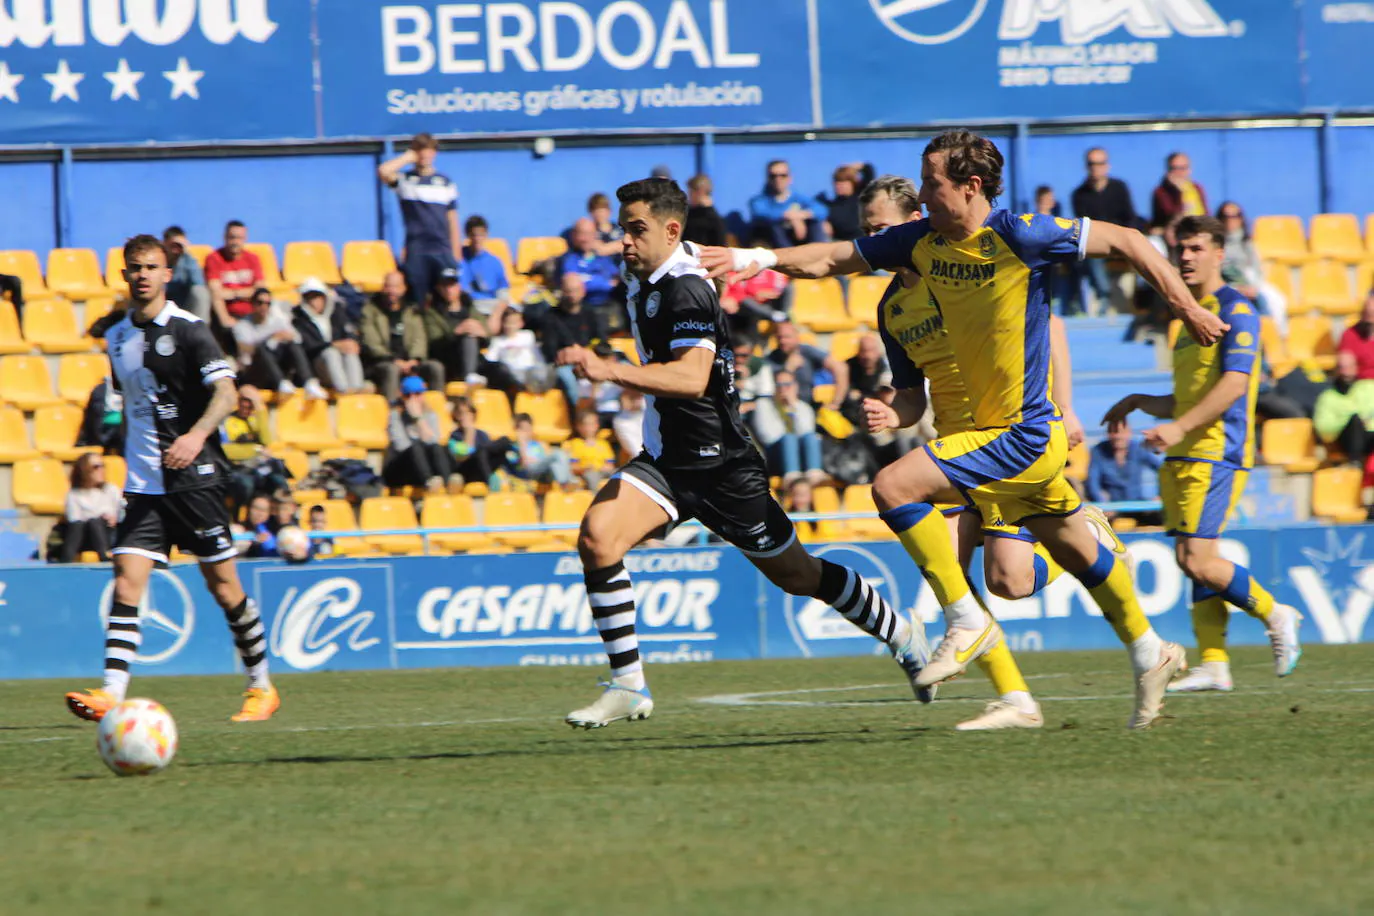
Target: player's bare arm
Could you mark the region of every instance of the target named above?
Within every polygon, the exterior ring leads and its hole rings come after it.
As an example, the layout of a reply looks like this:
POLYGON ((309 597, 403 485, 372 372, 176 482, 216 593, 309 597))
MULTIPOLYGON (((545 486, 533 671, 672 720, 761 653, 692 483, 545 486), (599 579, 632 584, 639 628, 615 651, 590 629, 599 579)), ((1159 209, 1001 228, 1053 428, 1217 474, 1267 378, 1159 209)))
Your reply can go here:
POLYGON ((691 347, 675 349, 671 361, 640 366, 603 359, 584 347, 575 346, 562 349, 558 354, 558 364, 573 367, 575 374, 590 381, 610 381, 622 387, 628 387, 656 397, 691 399, 703 397, 707 389, 715 356, 712 350, 701 347, 691 347))
POLYGON ((869 272, 869 267, 853 243, 847 242, 813 243, 794 247, 772 250, 760 248, 746 249, 708 246, 701 249, 700 262, 712 279, 732 273, 738 279, 749 279, 764 269, 774 269, 790 277, 815 279, 831 276, 869 272))
POLYGON ((906 428, 916 425, 924 414, 927 404, 927 398, 924 385, 897 390, 890 404, 874 398, 865 398, 862 405, 868 432, 876 433, 888 430, 906 428))
POLYGON ((173 469, 181 469, 189 466, 200 453, 208 437, 216 433, 220 425, 235 409, 237 402, 237 394, 234 382, 231 378, 220 378, 213 383, 213 395, 200 419, 189 430, 174 441, 164 454, 164 466, 173 469))
POLYGON ((1237 400, 1245 395, 1250 379, 1249 373, 1238 371, 1227 371, 1193 408, 1187 411, 1179 418, 1147 430, 1142 434, 1146 445, 1159 451, 1170 448, 1196 429, 1214 422, 1237 400))
POLYGON ((1050 316, 1050 336, 1052 383, 1051 397, 1061 412, 1069 447, 1073 448, 1082 443, 1085 437, 1084 428, 1073 407, 1072 366, 1064 323, 1058 316, 1050 316))
POLYGON ((1101 422, 1113 430, 1133 411, 1140 410, 1156 418, 1167 418, 1171 416, 1174 408, 1174 395, 1152 395, 1136 393, 1124 398, 1107 411, 1101 422))
POLYGON ((1193 338, 1204 347, 1216 344, 1230 327, 1221 318, 1199 305, 1173 265, 1151 245, 1139 231, 1105 222, 1093 221, 1089 230, 1086 251, 1088 257, 1123 257, 1164 297, 1174 315, 1181 320, 1193 338))

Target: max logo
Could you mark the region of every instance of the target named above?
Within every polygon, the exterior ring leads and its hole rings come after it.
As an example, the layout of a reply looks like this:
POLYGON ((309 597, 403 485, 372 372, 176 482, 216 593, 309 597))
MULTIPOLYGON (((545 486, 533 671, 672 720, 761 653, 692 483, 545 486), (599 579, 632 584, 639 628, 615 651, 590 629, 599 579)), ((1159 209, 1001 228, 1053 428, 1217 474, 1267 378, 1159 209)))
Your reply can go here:
POLYGON ((352 578, 332 577, 317 582, 298 594, 296 587, 288 589, 280 605, 272 628, 270 643, 273 652, 294 668, 308 670, 322 666, 339 651, 339 642, 346 637, 346 645, 350 650, 361 651, 379 643, 381 639, 365 635, 376 616, 372 610, 355 611, 362 593, 361 587, 352 578))

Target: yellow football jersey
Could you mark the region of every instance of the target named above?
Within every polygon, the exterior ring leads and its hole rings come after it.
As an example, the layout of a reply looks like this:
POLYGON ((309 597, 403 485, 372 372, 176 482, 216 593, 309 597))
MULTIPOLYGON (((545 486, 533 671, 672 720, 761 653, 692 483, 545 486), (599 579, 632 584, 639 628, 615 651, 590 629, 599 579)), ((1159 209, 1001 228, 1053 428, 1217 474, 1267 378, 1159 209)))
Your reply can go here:
POLYGON ((1030 214, 1017 216, 999 208, 992 211, 984 225, 966 239, 952 243, 933 231, 927 219, 901 224, 855 242, 861 256, 875 269, 915 268, 927 284, 968 391, 974 425, 979 429, 1001 428, 1025 422, 1046 422, 1060 415, 1050 396, 1049 289, 1051 265, 1083 257, 1090 222, 1030 214))
POLYGON ((1254 420, 1260 373, 1260 322, 1253 304, 1232 287, 1224 286, 1214 294, 1201 300, 1201 304, 1230 324, 1230 329, 1216 347, 1198 346, 1185 329, 1179 335, 1173 351, 1174 420, 1198 404, 1218 382, 1224 372, 1236 371, 1248 374, 1249 379, 1245 394, 1234 402, 1216 421, 1196 429, 1165 454, 1167 458, 1219 462, 1246 469, 1254 466, 1254 420))
POLYGON ((929 395, 937 433, 942 436, 973 428, 973 422, 968 391, 955 360, 940 312, 933 301, 924 280, 919 278, 913 287, 904 287, 900 277, 894 277, 878 307, 878 330, 885 347, 894 387, 901 389, 917 388, 922 384, 922 374, 929 383, 929 395))

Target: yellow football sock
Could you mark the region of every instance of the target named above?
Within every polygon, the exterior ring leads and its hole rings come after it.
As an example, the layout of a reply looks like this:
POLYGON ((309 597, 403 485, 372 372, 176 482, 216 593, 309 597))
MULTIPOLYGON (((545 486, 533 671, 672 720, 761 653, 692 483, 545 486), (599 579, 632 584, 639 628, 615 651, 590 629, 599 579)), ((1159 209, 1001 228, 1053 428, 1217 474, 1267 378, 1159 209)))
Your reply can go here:
POLYGON ((1129 645, 1153 629, 1140 608, 1128 566, 1117 559, 1114 553, 1100 544, 1097 561, 1088 569, 1076 575, 1086 587, 1123 644, 1129 645))
POLYGON ((1233 572, 1231 581, 1225 589, 1218 590, 1222 597, 1230 604, 1261 620, 1266 621, 1275 604, 1275 600, 1271 593, 1262 587, 1246 567, 1233 563, 1233 572))
POLYGON ((1225 649, 1226 633, 1229 614, 1225 600, 1218 595, 1200 600, 1193 604, 1191 609, 1194 632, 1201 652, 1202 662, 1227 662, 1229 657, 1225 649))
POLYGON ((930 584, 941 607, 948 608, 971 593, 965 572, 958 561, 946 521, 941 513, 928 503, 912 503, 881 513, 880 517, 891 528, 930 584))
POLYGON ((977 659, 977 663, 989 679, 998 695, 1003 696, 1016 691, 1029 692, 1029 688, 1011 651, 1003 640, 984 655, 977 659))

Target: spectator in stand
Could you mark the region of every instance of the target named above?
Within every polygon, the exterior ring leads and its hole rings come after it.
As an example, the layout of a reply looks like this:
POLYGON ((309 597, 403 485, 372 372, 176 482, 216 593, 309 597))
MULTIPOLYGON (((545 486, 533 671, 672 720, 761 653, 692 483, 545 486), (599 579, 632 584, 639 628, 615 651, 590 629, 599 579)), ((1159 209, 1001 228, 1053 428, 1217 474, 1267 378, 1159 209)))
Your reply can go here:
POLYGON ((613 432, 622 452, 629 458, 633 458, 643 451, 643 423, 645 412, 645 404, 644 395, 636 389, 625 388, 620 395, 621 407, 612 422, 613 432))
POLYGON ((1120 424, 1109 429, 1107 438, 1099 442, 1091 449, 1088 475, 1085 488, 1087 500, 1095 503, 1102 502, 1138 501, 1149 498, 1154 487, 1147 487, 1147 481, 1153 481, 1164 459, 1161 455, 1145 447, 1143 441, 1133 436, 1130 426, 1124 419, 1120 424))
POLYGON ((776 392, 775 403, 784 427, 784 434, 765 448, 773 474, 782 475, 784 487, 798 477, 805 475, 814 482, 824 477, 821 440, 816 428, 816 413, 812 405, 799 397, 797 380, 791 372, 784 370, 775 373, 776 392))
POLYGON ((235 533, 247 533, 253 537, 250 541, 237 543, 241 555, 250 558, 273 557, 278 556, 275 535, 269 524, 272 519, 272 500, 266 493, 253 496, 247 507, 244 526, 235 526, 235 533))
POLYGON ((391 403, 399 400, 401 378, 413 374, 421 375, 429 389, 442 390, 444 383, 443 364, 429 358, 428 339, 423 318, 415 307, 404 301, 405 279, 399 272, 392 272, 384 279, 383 288, 363 308, 361 319, 362 356, 365 373, 391 403))
POLYGON ((600 436, 600 422, 597 413, 592 410, 579 410, 576 415, 574 427, 574 436, 565 443, 564 448, 571 461, 571 469, 574 476, 582 480, 588 488, 594 491, 598 489, 602 481, 616 470, 615 455, 609 442, 600 436))
MULTIPOLYGON (((333 539, 329 537, 317 537, 310 538, 309 559, 325 559, 333 556, 335 549, 333 539)), ((327 515, 326 511, 322 505, 313 505, 308 512, 309 528, 310 532, 322 532, 328 529, 327 515)))
MULTIPOLYGON (((585 282, 579 274, 565 274, 560 280, 560 289, 557 304, 554 308, 531 309, 527 314, 539 337, 545 361, 555 367, 558 350, 571 346, 589 347, 596 341, 605 337, 604 325, 597 314, 585 305, 585 282)), ((570 366, 555 368, 555 378, 567 397, 569 404, 576 404, 580 385, 570 366)))
POLYGON ((448 450, 457 478, 451 477, 449 483, 480 483, 490 486, 494 484, 493 475, 502 455, 509 449, 509 439, 492 440, 486 431, 477 428, 475 408, 467 398, 460 397, 453 400, 452 417, 455 424, 448 443, 448 450))
MULTIPOLYGON (((1086 178, 1072 193, 1071 200, 1074 216, 1135 228, 1141 224, 1125 181, 1110 176, 1110 161, 1107 151, 1100 146, 1088 150, 1085 157, 1086 178)), ((1099 303, 1110 301, 1117 311, 1127 308, 1127 297, 1123 288, 1124 272, 1111 268, 1109 258, 1085 258, 1078 263, 1079 297, 1077 312, 1100 313, 1099 303)))
POLYGON ((533 420, 529 414, 521 413, 514 416, 515 438, 506 454, 506 471, 511 478, 528 484, 552 482, 566 488, 573 480, 567 454, 559 450, 549 448, 534 437, 533 420))
POLYGON ((1034 209, 1037 214, 1057 217, 1061 215, 1061 208, 1052 187, 1048 185, 1040 185, 1035 190, 1035 200, 1034 209))
POLYGON ((22 279, 18 276, 0 273, 0 298, 8 295, 13 306, 17 317, 22 321, 24 302, 22 279))
POLYGON ((99 446, 105 454, 122 454, 124 445, 123 396, 111 383, 108 375, 93 388, 84 410, 82 423, 75 446, 99 446))
POLYGON ((271 518, 268 524, 274 536, 286 527, 295 526, 299 527, 299 506, 294 496, 289 489, 284 488, 273 492, 271 504, 271 518))
POLYGON ((843 413, 856 425, 861 425, 863 398, 878 398, 880 390, 890 385, 891 373, 886 360, 883 346, 877 334, 869 332, 860 337, 856 355, 847 359, 849 389, 846 396, 843 413))
POLYGON ((63 517, 67 525, 61 555, 61 563, 75 563, 82 552, 88 550, 96 552, 101 563, 108 560, 122 498, 121 491, 106 479, 104 458, 100 454, 84 453, 76 461, 71 472, 71 485, 67 495, 63 517))
POLYGON ((306 357, 317 373, 327 379, 330 387, 342 394, 362 392, 365 383, 361 359, 361 349, 356 326, 348 318, 345 309, 333 301, 328 288, 320 281, 312 277, 305 280, 300 287, 301 304, 292 309, 292 323, 306 357))
MULTIPOLYGON (((786 487, 785 510, 791 515, 815 513, 813 483, 804 477, 797 477, 786 487)), ((800 540, 809 542, 815 538, 815 522, 793 520, 800 540)))
POLYGON ((223 246, 207 255, 204 274, 209 288, 213 318, 226 342, 231 344, 233 340, 231 333, 238 320, 247 318, 253 309, 253 295, 264 283, 264 273, 258 256, 245 248, 248 236, 246 227, 241 221, 232 220, 226 224, 223 246))
POLYGON ((295 393, 298 385, 304 388, 308 398, 327 401, 328 396, 315 376, 300 340, 300 336, 287 314, 274 306, 270 291, 261 287, 253 294, 251 315, 235 324, 233 332, 237 345, 241 379, 258 387, 276 391, 280 397, 289 397, 295 393))
POLYGON ((732 336, 757 337, 762 321, 777 323, 788 320, 785 309, 789 287, 789 278, 775 270, 765 269, 745 280, 737 279, 727 285, 719 297, 721 308, 725 312, 732 336))
POLYGON ((733 345, 735 360, 735 385, 740 398, 740 411, 746 426, 754 437, 763 446, 778 440, 786 430, 775 403, 776 388, 772 363, 765 358, 753 356, 754 344, 748 337, 737 340, 733 345))
POLYGON ((714 206, 712 180, 706 174, 699 174, 688 180, 689 205, 683 239, 702 245, 723 246, 727 244, 727 229, 723 218, 714 206))
MULTIPOLYGON (((509 283, 503 263, 498 257, 486 249, 489 233, 488 223, 481 215, 473 215, 466 220, 465 227, 467 241, 462 251, 462 261, 459 276, 463 290, 471 298, 473 308, 484 317, 490 317, 498 306, 506 304, 510 301, 509 283)), ((439 273, 440 283, 450 272, 448 268, 439 273)))
POLYGON ((862 235, 859 193, 865 183, 873 177, 872 165, 860 164, 838 166, 832 176, 832 192, 818 196, 818 200, 826 208, 828 215, 825 225, 827 233, 833 241, 850 241, 862 235))
POLYGON ((1171 227, 1182 216, 1206 216, 1209 212, 1206 195, 1202 186, 1192 180, 1190 159, 1185 153, 1173 152, 1166 158, 1166 173, 1153 193, 1152 204, 1151 231, 1165 235, 1168 245, 1173 246, 1171 227))
POLYGON ((1370 288, 1363 304, 1360 320, 1346 329, 1341 336, 1337 352, 1349 352, 1355 355, 1358 367, 1357 374, 1359 379, 1374 379, 1374 287, 1370 288))
MULTIPOLYGON (((587 215, 594 225, 596 236, 596 241, 593 246, 595 253, 615 260, 620 256, 622 248, 623 231, 614 217, 610 201, 606 194, 598 192, 590 196, 587 203, 587 215)), ((571 228, 564 235, 570 242, 571 228)))
POLYGON ((423 487, 430 492, 442 492, 451 472, 450 456, 441 439, 438 415, 424 403, 423 395, 427 388, 423 379, 417 376, 408 376, 400 382, 401 397, 391 410, 388 422, 388 444, 383 463, 383 477, 388 487, 423 487))
MULTIPOLYGON (((428 342, 428 353, 442 363, 448 378, 463 379, 470 385, 485 385, 489 379, 482 373, 484 368, 481 352, 489 336, 487 324, 477 312, 469 295, 465 294, 460 284, 458 274, 450 269, 440 273, 427 307, 423 312, 422 318, 428 342)), ((498 308, 503 311, 505 307, 503 302, 498 308)))
POLYGON ((405 231, 404 263, 405 277, 412 302, 419 304, 433 287, 438 274, 445 269, 458 270, 461 256, 457 203, 459 190, 453 181, 435 169, 438 144, 429 132, 414 136, 405 153, 378 166, 377 173, 384 184, 395 189, 400 205, 405 231))
POLYGON ((516 392, 523 390, 541 392, 549 388, 551 371, 543 356, 533 331, 525 328, 523 313, 514 308, 503 311, 501 333, 491 339, 486 352, 492 378, 491 386, 507 391, 513 399, 516 392))
POLYGON ((778 346, 767 356, 776 371, 784 368, 796 378, 800 399, 809 403, 813 402, 814 386, 832 381, 835 387, 833 396, 824 406, 838 410, 843 406, 849 387, 848 366, 820 348, 802 343, 796 326, 789 321, 778 323, 775 327, 778 346))
POLYGON ((773 248, 823 241, 822 222, 828 218, 828 212, 821 203, 792 190, 792 175, 787 160, 773 160, 768 164, 764 191, 750 200, 751 234, 758 233, 769 239, 773 248))
POLYGON ((189 243, 183 228, 173 225, 164 230, 163 240, 168 254, 168 265, 172 272, 172 278, 165 288, 167 298, 208 323, 212 318, 211 297, 202 267, 188 251, 189 243))
POLYGON ((1224 281, 1260 307, 1261 313, 1269 316, 1282 335, 1286 333, 1287 299, 1276 287, 1265 281, 1262 262, 1251 238, 1248 222, 1241 207, 1233 201, 1224 201, 1217 210, 1216 216, 1222 223, 1226 231, 1225 243, 1225 259, 1222 272, 1224 281))
POLYGON ((572 274, 580 275, 584 282, 586 305, 595 308, 606 306, 610 301, 612 292, 619 282, 619 272, 615 263, 609 258, 597 253, 598 239, 595 225, 590 218, 583 218, 576 221, 569 233, 569 250, 558 259, 558 274, 560 278, 572 274))
POLYGON ((268 414, 256 388, 245 384, 239 388, 237 406, 234 413, 225 419, 220 431, 222 449, 232 466, 228 480, 229 498, 235 514, 257 493, 264 492, 269 493, 289 487, 288 473, 283 462, 271 455, 268 414))
POLYGON ((1337 446, 1344 452, 1348 461, 1363 467, 1374 448, 1374 379, 1360 379, 1358 360, 1353 352, 1345 350, 1338 353, 1337 364, 1332 376, 1331 387, 1321 393, 1316 402, 1313 420, 1314 429, 1324 443, 1337 446))

